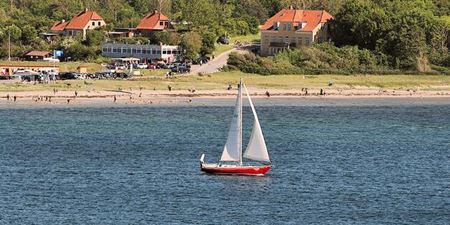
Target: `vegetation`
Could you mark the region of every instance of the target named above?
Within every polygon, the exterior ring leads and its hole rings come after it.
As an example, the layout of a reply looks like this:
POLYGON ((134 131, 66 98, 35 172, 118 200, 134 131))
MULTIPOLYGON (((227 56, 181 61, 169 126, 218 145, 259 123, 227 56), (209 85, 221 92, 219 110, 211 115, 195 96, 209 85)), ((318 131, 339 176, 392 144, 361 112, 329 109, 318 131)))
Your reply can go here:
POLYGON ((104 32, 116 27, 135 27, 144 15, 156 9, 161 11, 172 19, 177 27, 191 31, 186 33, 166 32, 159 32, 148 38, 118 39, 128 43, 156 43, 179 44, 186 48, 186 58, 194 58, 200 55, 216 54, 229 50, 230 46, 219 46, 217 50, 215 42, 219 36, 250 36, 258 33, 258 25, 284 7, 292 6, 305 9, 325 9, 335 17, 331 24, 332 43, 314 46, 296 51, 289 51, 271 58, 262 58, 251 55, 242 57, 234 55, 231 59, 231 68, 238 68, 244 71, 264 74, 301 73, 338 73, 342 74, 359 73, 398 73, 398 71, 412 71, 430 73, 436 71, 448 73, 450 65, 450 5, 449 0, 270 0, 90 0, 0 0, 0 58, 7 58, 9 36, 12 42, 11 49, 12 57, 21 57, 29 50, 43 50, 64 49, 68 60, 99 61, 100 44, 108 39, 104 32), (108 25, 104 30, 89 31, 85 41, 80 37, 62 37, 50 42, 39 37, 40 33, 47 32, 55 21, 67 20, 85 8, 96 11, 104 18, 108 25))
MULTIPOLYGON (((20 58, 27 52, 31 50, 46 50, 50 51, 57 48, 66 50, 67 59, 76 60, 93 61, 100 53, 99 44, 106 40, 105 31, 117 27, 135 27, 144 15, 154 10, 160 10, 178 24, 189 24, 187 28, 201 37, 202 47, 194 54, 211 54, 214 50, 214 44, 218 37, 224 35, 232 36, 254 34, 258 33, 258 26, 260 22, 268 17, 267 9, 257 0, 232 1, 210 0, 106 0, 99 1, 95 0, 46 0, 24 0, 18 1, 0 0, 0 58, 6 58, 8 54, 8 38, 11 34, 11 54, 13 58, 20 58), (39 38, 39 33, 48 32, 54 21, 69 20, 77 13, 85 9, 88 8, 97 12, 103 17, 108 25, 104 30, 90 31, 87 35, 87 41, 79 37, 62 37, 50 42, 39 38)), ((148 38, 141 38, 122 40, 128 43, 156 43, 179 44, 184 40, 188 39, 177 33, 171 32, 159 32, 148 38)))
POLYGON ((338 9, 331 24, 331 43, 321 44, 298 50, 286 51, 274 57, 262 58, 249 54, 242 56, 235 54, 231 56, 229 61, 230 69, 239 69, 245 72, 264 74, 318 74, 329 73, 350 74, 356 73, 371 74, 385 74, 414 73, 442 73, 449 74, 450 58, 449 50, 450 46, 450 22, 448 14, 449 2, 445 1, 413 0, 409 1, 395 0, 389 0, 373 1, 369 0, 311 1, 280 1, 299 6, 313 6, 326 8, 333 4, 338 9))

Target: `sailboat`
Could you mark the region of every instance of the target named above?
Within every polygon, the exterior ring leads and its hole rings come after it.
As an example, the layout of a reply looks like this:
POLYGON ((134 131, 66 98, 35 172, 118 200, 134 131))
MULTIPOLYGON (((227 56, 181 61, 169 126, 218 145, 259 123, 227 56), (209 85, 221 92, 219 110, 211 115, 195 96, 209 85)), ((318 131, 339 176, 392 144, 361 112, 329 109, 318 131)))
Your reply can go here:
POLYGON ((272 167, 262 131, 255 108, 245 85, 240 80, 233 118, 230 127, 227 140, 222 153, 219 163, 204 163, 205 154, 202 154, 200 158, 200 167, 202 172, 213 174, 240 175, 251 175, 262 176, 266 174, 272 167), (253 127, 250 139, 244 154, 242 151, 242 90, 245 90, 249 103, 253 113, 253 127), (253 164, 244 164, 243 157, 252 160, 253 164))

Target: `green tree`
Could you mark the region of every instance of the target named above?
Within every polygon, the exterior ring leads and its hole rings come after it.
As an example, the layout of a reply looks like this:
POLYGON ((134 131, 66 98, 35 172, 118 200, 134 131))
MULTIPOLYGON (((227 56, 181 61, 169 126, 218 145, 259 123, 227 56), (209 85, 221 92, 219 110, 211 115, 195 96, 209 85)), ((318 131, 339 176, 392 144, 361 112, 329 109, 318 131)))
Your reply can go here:
POLYGON ((27 25, 22 28, 21 40, 22 40, 24 44, 30 44, 34 42, 38 37, 37 32, 35 28, 29 25, 27 25))
POLYGON ((184 51, 183 54, 186 59, 193 60, 197 58, 199 54, 202 47, 202 39, 200 35, 198 33, 194 32, 191 32, 183 34, 181 40, 180 45, 184 51))
POLYGON ((105 36, 104 31, 100 30, 89 30, 86 35, 86 40, 83 42, 87 45, 92 47, 96 46, 100 46, 104 41, 105 40, 105 36))
POLYGON ((22 32, 20 28, 15 25, 11 25, 6 27, 4 32, 7 39, 8 35, 12 36, 11 37, 11 40, 14 41, 19 41, 22 35, 22 32))

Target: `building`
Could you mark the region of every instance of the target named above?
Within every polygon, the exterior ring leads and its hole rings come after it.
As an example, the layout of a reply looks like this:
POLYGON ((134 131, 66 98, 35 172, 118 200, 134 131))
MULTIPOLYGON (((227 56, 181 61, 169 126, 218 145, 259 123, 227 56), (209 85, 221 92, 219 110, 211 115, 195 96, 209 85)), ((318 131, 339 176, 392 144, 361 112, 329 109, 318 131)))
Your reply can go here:
POLYGON ((87 30, 91 30, 99 28, 105 26, 106 24, 102 17, 97 14, 96 12, 86 9, 76 15, 69 21, 64 20, 57 22, 55 22, 51 28, 51 32, 61 35, 66 36, 76 36, 81 35, 85 40, 87 30))
POLYGON ((260 26, 261 34, 261 55, 266 56, 275 54, 284 49, 293 48, 297 48, 301 46, 308 46, 314 43, 324 42, 329 40, 329 35, 328 22, 334 18, 327 12, 323 10, 298 10, 291 8, 289 9, 283 9, 260 26))
POLYGON ((52 54, 50 52, 46 51, 29 51, 25 56, 26 59, 30 61, 47 61, 51 60, 52 54))
POLYGON ((168 17, 164 15, 160 12, 156 10, 152 12, 147 14, 140 22, 136 28, 136 36, 140 36, 149 37, 153 32, 157 31, 161 31, 172 28, 171 23, 168 17))
POLYGON ((151 45, 129 44, 109 43, 105 43, 102 47, 102 55, 107 57, 120 58, 127 58, 129 57, 138 58, 142 60, 163 60, 169 62, 175 61, 179 57, 181 53, 179 46, 165 45, 151 45))

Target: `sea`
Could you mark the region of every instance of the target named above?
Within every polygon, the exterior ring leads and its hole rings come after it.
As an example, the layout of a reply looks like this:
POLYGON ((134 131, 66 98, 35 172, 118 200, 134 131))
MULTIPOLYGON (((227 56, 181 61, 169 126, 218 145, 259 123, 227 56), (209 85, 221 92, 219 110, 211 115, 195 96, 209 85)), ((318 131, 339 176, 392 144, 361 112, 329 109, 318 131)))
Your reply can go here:
MULTIPOLYGON (((205 175, 199 171, 199 156, 205 152, 207 162, 217 162, 225 142, 233 111, 233 100, 194 100, 192 104, 141 106, 50 106, 34 107, 3 105, 0 109, 0 224, 269 224, 450 224, 450 101, 446 99, 376 99, 330 100, 256 99, 255 104, 273 165, 272 169, 265 177, 205 175)), ((253 118, 247 104, 244 108, 244 142, 248 140, 253 118)))

